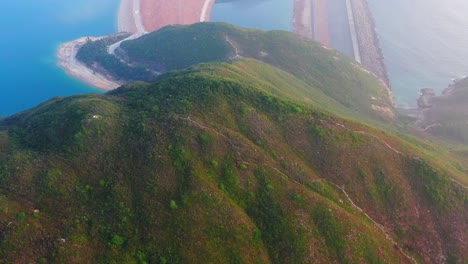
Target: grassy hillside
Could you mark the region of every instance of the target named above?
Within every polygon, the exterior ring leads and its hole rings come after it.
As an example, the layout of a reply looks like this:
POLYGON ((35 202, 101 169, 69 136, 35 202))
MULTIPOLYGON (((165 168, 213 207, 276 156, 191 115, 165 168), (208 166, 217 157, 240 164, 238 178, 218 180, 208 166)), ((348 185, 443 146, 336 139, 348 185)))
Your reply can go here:
POLYGON ((463 172, 446 168, 436 159, 419 151, 418 147, 377 129, 338 117, 325 109, 331 105, 337 112, 346 109, 337 99, 332 99, 322 90, 309 90, 310 86, 291 74, 253 60, 242 60, 235 63, 206 64, 160 76, 154 84, 133 83, 105 95, 86 95, 54 99, 35 108, 0 121, 0 263, 182 263, 412 263, 412 258, 422 263, 463 263, 467 258, 467 190, 450 179, 463 176, 463 172))
MULTIPOLYGON (((326 49, 317 43, 297 37, 294 33, 282 31, 263 31, 240 28, 224 23, 200 23, 189 26, 169 26, 135 40, 124 42, 117 53, 134 69, 148 68, 148 72, 164 72, 183 69, 200 63, 213 62, 230 62, 245 58, 261 61, 270 65, 266 70, 263 64, 255 66, 251 62, 247 67, 242 68, 245 63, 238 63, 235 68, 218 74, 227 75, 227 77, 236 78, 240 75, 247 75, 252 79, 259 79, 258 74, 267 81, 256 85, 276 86, 278 92, 287 93, 292 85, 297 91, 292 96, 308 99, 318 96, 314 102, 330 103, 327 110, 339 114, 347 113, 348 118, 353 116, 361 120, 377 120, 387 124, 393 116, 392 94, 385 85, 351 59, 333 50, 326 49)), ((108 60, 123 62, 108 54, 102 47, 99 54, 86 57, 95 58, 86 61, 89 65, 98 64, 105 66, 108 60)), ((108 72, 127 68, 127 64, 123 66, 109 67, 108 72)), ((116 78, 137 75, 129 72, 118 74, 116 78)), ((96 44, 90 43, 81 49, 89 50, 96 44)), ((148 82, 148 78, 135 79, 148 82)))

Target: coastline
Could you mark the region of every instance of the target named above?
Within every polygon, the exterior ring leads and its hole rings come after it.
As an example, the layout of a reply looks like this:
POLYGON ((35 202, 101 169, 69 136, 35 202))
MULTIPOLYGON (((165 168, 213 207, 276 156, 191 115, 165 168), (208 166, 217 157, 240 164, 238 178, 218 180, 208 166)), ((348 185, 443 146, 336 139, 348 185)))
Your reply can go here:
POLYGON ((85 44, 88 39, 93 40, 98 40, 103 37, 83 37, 76 40, 62 44, 58 50, 56 54, 58 61, 58 66, 65 70, 67 74, 89 85, 102 90, 107 91, 115 89, 123 84, 113 80, 92 70, 82 63, 76 59, 76 55, 79 49, 85 44))
MULTIPOLYGON (((181 1, 177 2, 170 0, 155 1, 153 0, 121 0, 118 13, 117 24, 117 28, 118 32, 125 32, 133 34, 128 38, 123 41, 137 38, 143 35, 148 31, 154 31, 171 24, 191 24, 199 22, 209 21, 212 9, 216 0, 186 0, 182 6, 181 1)), ((67 74, 86 84, 101 90, 107 91, 115 89, 124 84, 113 79, 112 76, 106 76, 94 71, 76 59, 76 55, 79 49, 85 44, 88 39, 93 40, 98 40, 103 37, 84 37, 62 44, 56 52, 57 64, 60 68, 64 69, 67 74)), ((109 47, 110 55, 120 44, 122 41, 109 47)))
MULTIPOLYGON (((92 70, 75 58, 78 51, 86 42, 89 39, 93 41, 100 39, 104 37, 81 37, 81 38, 62 44, 56 52, 57 65, 65 71, 70 76, 92 87, 105 91, 109 91, 118 88, 125 83, 113 80, 111 76, 105 76, 92 70)), ((134 0, 121 0, 117 21, 118 32, 127 32, 132 33, 137 32, 137 26, 134 19, 133 10, 134 0)))

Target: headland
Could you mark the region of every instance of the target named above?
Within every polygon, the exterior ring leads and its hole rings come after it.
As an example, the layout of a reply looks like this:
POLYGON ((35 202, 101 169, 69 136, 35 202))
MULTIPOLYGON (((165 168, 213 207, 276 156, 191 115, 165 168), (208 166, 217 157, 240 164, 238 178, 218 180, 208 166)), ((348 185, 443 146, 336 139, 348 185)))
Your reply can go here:
MULTIPOLYGON (((148 32, 155 31, 167 25, 180 24, 191 24, 205 21, 209 21, 212 8, 216 0, 121 0, 118 16, 117 27, 119 32, 127 32, 132 34, 130 37, 109 47, 109 51, 112 55, 123 41, 137 38, 148 32)), ((390 83, 384 61, 383 55, 375 27, 373 18, 366 0, 338 0, 340 5, 346 5, 351 42, 354 58, 370 71, 382 80, 390 88, 390 83)), ((294 8, 293 28, 296 33, 303 37, 317 40, 327 47, 331 47, 329 21, 334 18, 329 17, 328 0, 294 0, 294 8)), ((109 90, 118 87, 122 83, 117 83, 108 76, 101 75, 88 68, 73 57, 87 39, 97 39, 93 38, 82 38, 62 45, 57 53, 59 61, 59 66, 65 69, 67 73, 92 86, 100 89, 109 90)))
MULTIPOLYGON (((109 53, 113 54, 123 41, 137 38, 148 32, 154 31, 168 25, 177 24, 191 24, 201 22, 209 21, 211 13, 215 0, 163 0, 159 1, 155 0, 121 0, 118 15, 117 26, 118 32, 125 32, 133 34, 124 40, 114 44, 109 47, 109 53)), ((103 90, 112 90, 122 85, 123 83, 115 80, 110 76, 104 75, 91 69, 76 59, 76 55, 79 49, 88 41, 95 41, 104 37, 83 37, 61 45, 56 54, 58 60, 57 64, 71 76, 93 87, 103 90)))
POLYGON ((98 40, 103 37, 82 37, 82 38, 63 44, 59 49, 56 54, 58 61, 58 65, 62 68, 71 76, 89 85, 102 90, 111 90, 116 88, 124 84, 113 80, 111 76, 105 76, 89 68, 83 63, 76 59, 76 55, 79 49, 88 41, 93 41, 98 40))

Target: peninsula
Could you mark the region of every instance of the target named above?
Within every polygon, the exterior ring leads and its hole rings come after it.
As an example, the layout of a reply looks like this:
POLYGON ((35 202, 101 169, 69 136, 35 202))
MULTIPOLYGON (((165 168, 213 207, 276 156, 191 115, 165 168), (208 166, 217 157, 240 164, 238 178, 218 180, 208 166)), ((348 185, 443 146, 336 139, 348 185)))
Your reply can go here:
MULTIPOLYGON (((149 32, 155 31, 165 26, 175 24, 190 24, 209 21, 212 8, 216 0, 181 0, 177 1, 167 0, 121 0, 118 16, 117 27, 119 32, 124 32, 132 34, 129 37, 110 46, 108 50, 112 55, 123 41, 135 39, 149 32)), ((104 90, 112 90, 122 85, 123 83, 114 79, 112 76, 103 74, 90 69, 84 64, 75 58, 79 49, 89 40, 94 41, 104 37, 89 36, 80 38, 76 40, 61 45, 57 52, 58 65, 66 71, 71 76, 93 87, 104 90)))
MULTIPOLYGON (((327 47, 334 47, 330 33, 333 26, 331 21, 330 10, 332 5, 345 10, 343 15, 347 16, 347 24, 341 25, 343 32, 349 35, 348 40, 341 44, 349 47, 349 55, 382 80, 390 88, 390 84, 373 19, 366 0, 351 1, 347 0, 339 0, 332 3, 325 0, 294 0, 293 30, 300 36, 318 41, 327 47)), ((129 37, 109 46, 108 51, 112 55, 124 41, 136 39, 149 32, 153 32, 167 25, 181 24, 186 25, 210 20, 210 16, 215 0, 181 0, 177 1, 167 0, 121 0, 118 16, 117 28, 119 32, 130 33, 129 37)), ((101 37, 89 37, 76 40, 62 45, 57 53, 59 64, 70 75, 94 87, 105 90, 112 90, 124 84, 107 74, 90 69, 74 58, 78 51, 85 43, 87 39, 95 40, 101 37)))

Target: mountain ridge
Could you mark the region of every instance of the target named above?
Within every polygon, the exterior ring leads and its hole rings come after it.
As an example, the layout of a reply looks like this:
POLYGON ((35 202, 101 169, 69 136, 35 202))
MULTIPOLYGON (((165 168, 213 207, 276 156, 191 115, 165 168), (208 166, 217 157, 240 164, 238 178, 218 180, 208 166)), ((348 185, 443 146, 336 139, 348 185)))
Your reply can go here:
MULTIPOLYGON (((229 40, 237 45, 241 59, 229 60, 233 53, 223 53, 223 61, 193 61, 159 76, 152 82, 132 82, 104 95, 84 95, 54 98, 30 110, 0 120, 0 263, 370 263, 425 263, 464 262, 467 257, 467 208, 466 171, 451 155, 426 142, 415 140, 398 128, 399 121, 375 111, 372 106, 392 107, 391 98, 381 81, 336 52, 281 32, 246 31, 249 35, 243 38, 243 31, 223 24, 201 24, 190 27, 168 27, 165 34, 191 39, 198 29, 222 33, 226 29, 241 36, 229 35, 229 40), (240 40, 250 43, 254 37, 257 44, 246 49, 240 40), (269 64, 255 57, 269 57, 269 64), (283 48, 299 47, 291 51, 283 48), (251 52, 253 58, 244 55, 251 52)), ((221 34, 219 45, 231 45, 221 34)), ((174 41, 167 35, 166 44, 174 41)), ((158 32, 146 38, 158 37, 158 32)))

